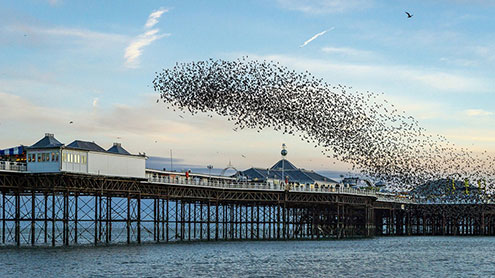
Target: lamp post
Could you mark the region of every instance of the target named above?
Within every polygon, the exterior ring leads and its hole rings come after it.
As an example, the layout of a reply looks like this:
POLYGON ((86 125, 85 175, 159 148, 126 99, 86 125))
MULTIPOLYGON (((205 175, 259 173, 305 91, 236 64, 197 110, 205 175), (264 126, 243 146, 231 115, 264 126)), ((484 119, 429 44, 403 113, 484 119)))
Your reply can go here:
POLYGON ((211 176, 211 170, 213 169, 213 165, 207 165, 208 173, 209 171, 208 178, 208 182, 210 182, 211 176))
POLYGON ((284 172, 285 168, 284 164, 285 160, 285 157, 287 154, 288 153, 286 149, 286 145, 284 142, 282 145, 281 155, 282 157, 282 178, 284 186, 285 184, 285 170, 284 172))

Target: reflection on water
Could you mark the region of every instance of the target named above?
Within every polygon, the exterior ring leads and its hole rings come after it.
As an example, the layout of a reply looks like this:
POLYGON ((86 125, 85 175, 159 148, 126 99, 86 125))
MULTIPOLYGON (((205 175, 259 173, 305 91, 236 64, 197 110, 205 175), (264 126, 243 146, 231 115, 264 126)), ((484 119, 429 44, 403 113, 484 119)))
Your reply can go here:
POLYGON ((199 277, 299 277, 303 276, 318 277, 489 277, 495 276, 495 238, 483 237, 392 237, 370 239, 331 241, 278 241, 228 242, 134 245, 128 246, 49 248, 0 248, 0 277, 199 277))

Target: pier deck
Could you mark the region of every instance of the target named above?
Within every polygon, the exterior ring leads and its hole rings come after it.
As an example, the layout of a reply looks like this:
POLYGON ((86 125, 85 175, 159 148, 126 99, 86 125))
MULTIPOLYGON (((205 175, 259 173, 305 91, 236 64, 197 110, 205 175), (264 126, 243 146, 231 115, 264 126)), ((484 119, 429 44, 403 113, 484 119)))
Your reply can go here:
POLYGON ((339 189, 323 188, 304 189, 271 187, 267 185, 244 183, 222 183, 202 184, 191 181, 181 183, 161 180, 124 178, 65 173, 45 174, 10 171, 0 171, 0 242, 5 245, 40 245, 53 246, 64 245, 187 241, 202 240, 228 240, 315 239, 357 237, 369 237, 377 235, 420 235, 424 234, 465 235, 495 235, 494 208, 490 205, 418 205, 407 199, 381 196, 375 192, 343 188, 339 189))

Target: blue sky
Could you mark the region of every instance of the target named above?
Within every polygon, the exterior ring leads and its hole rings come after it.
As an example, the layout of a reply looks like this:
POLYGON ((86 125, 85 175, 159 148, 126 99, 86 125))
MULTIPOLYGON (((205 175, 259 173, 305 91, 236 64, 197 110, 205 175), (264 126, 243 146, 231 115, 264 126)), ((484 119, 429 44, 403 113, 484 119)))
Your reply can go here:
POLYGON ((145 152, 150 155, 168 157, 170 148, 183 165, 194 165, 200 168, 210 164, 222 169, 230 161, 240 170, 250 166, 269 167, 279 158, 280 145, 284 142, 288 145, 290 159, 299 167, 321 170, 345 170, 347 166, 324 157, 318 150, 294 137, 267 130, 261 134, 250 130, 234 132, 231 124, 221 117, 187 116, 182 118, 158 105, 151 84, 155 72, 181 62, 212 58, 235 59, 245 55, 255 58, 276 60, 289 67, 301 71, 307 70, 333 84, 345 84, 357 89, 384 93, 384 97, 417 118, 429 132, 442 134, 457 144, 479 150, 495 151, 495 77, 493 71, 495 64, 495 35, 493 37, 495 1, 388 1, 338 0, 186 1, 95 1, 34 0, 30 1, 0 1, 0 148, 33 143, 47 132, 53 132, 59 140, 68 143, 75 139, 95 141, 104 147, 109 147, 112 142, 119 141, 131 152, 145 152), (299 47, 313 35, 332 28, 305 46, 299 47), (403 11, 410 11, 414 16, 409 20, 403 11))

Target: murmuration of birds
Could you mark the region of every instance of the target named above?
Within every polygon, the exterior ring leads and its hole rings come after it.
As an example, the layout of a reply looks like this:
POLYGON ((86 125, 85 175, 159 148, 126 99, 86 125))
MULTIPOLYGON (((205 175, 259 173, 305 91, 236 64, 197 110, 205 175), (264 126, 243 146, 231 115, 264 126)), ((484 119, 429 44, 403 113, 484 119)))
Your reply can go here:
POLYGON ((350 164, 354 170, 373 180, 385 182, 393 191, 413 191, 418 188, 442 187, 439 194, 446 198, 458 198, 459 182, 466 185, 461 195, 474 195, 474 191, 492 192, 494 183, 494 158, 486 152, 480 153, 456 146, 443 136, 430 134, 411 116, 396 107, 381 94, 368 91, 361 92, 340 84, 332 85, 306 71, 298 72, 272 61, 261 61, 243 57, 236 60, 211 60, 181 63, 157 73, 153 82, 155 91, 159 94, 158 102, 163 101, 169 108, 179 112, 215 114, 222 116, 233 122, 236 129, 250 128, 260 131, 267 128, 296 136, 320 149, 323 155, 350 164))

